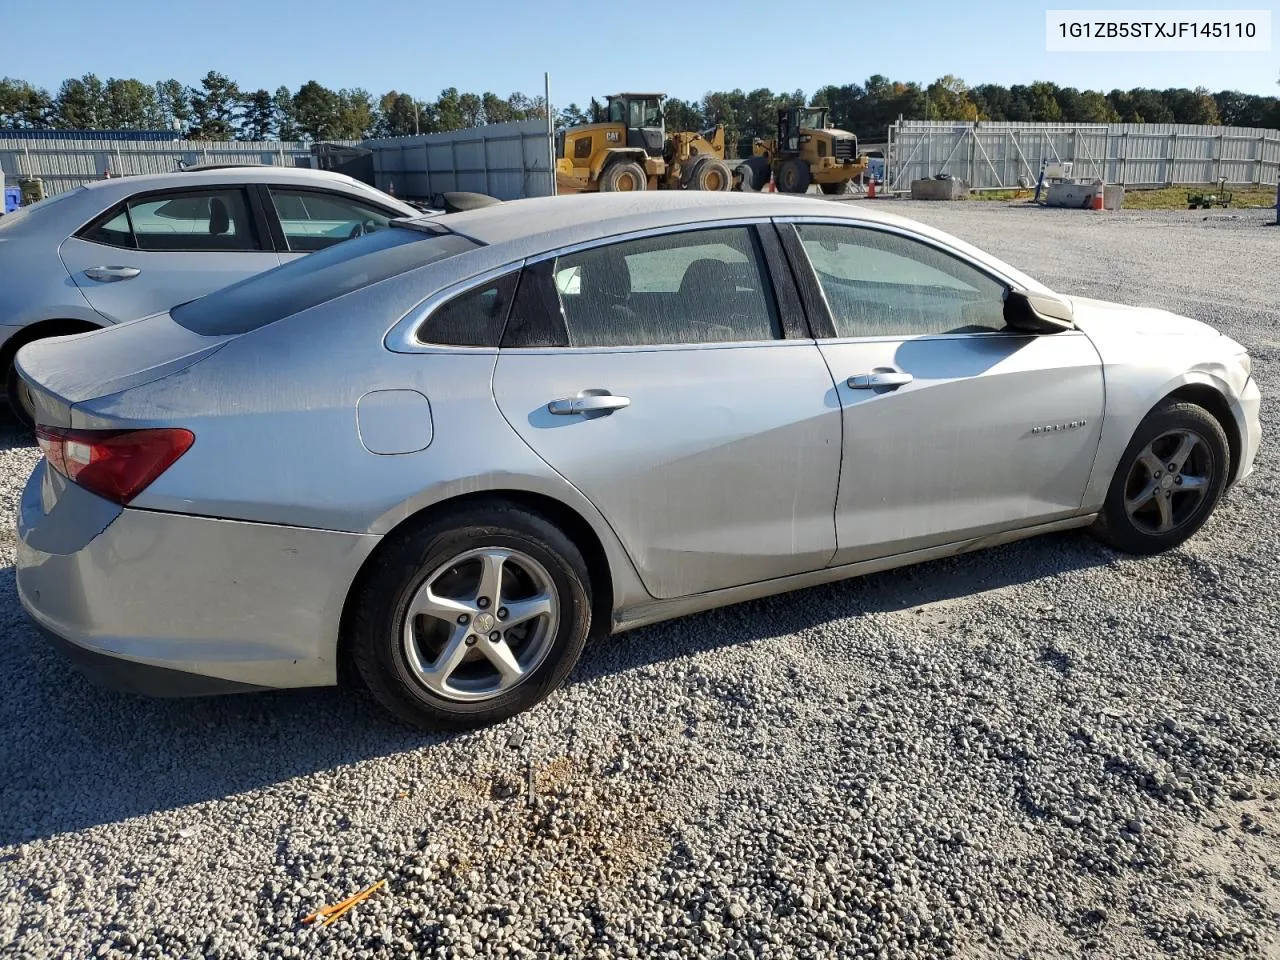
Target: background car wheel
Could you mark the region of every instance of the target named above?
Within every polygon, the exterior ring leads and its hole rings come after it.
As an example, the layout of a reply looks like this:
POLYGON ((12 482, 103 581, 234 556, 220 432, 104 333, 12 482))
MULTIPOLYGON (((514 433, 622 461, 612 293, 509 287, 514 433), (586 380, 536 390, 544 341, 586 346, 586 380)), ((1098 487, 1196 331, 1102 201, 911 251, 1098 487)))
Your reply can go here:
POLYGON ((29 430, 34 429, 34 405, 26 385, 17 372, 15 365, 11 359, 6 368, 6 393, 11 413, 18 422, 25 428, 29 430))
POLYGON ((560 685, 580 655, 592 621, 589 579, 580 551, 559 529, 535 513, 510 505, 496 503, 435 521, 406 535, 382 552, 360 580, 347 640, 357 671, 376 700, 394 715, 417 727, 458 729, 497 722, 533 706, 560 685))
POLYGON ((1225 489, 1230 467, 1230 455, 1226 436, 1217 420, 1201 407, 1186 402, 1166 401, 1150 412, 1139 425, 1120 462, 1093 532, 1103 541, 1120 550, 1137 554, 1150 554, 1174 548, 1192 536, 1208 519, 1225 489))

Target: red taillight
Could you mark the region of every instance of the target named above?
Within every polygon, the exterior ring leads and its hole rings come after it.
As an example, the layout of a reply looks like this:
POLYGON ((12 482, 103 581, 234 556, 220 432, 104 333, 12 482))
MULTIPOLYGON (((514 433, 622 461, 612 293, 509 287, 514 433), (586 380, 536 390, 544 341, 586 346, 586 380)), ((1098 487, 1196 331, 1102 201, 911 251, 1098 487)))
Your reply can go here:
POLYGON ((123 505, 127 504, 188 450, 194 441, 194 435, 188 430, 177 428, 126 430, 74 430, 38 425, 36 432, 39 445, 51 467, 75 483, 98 495, 123 505))

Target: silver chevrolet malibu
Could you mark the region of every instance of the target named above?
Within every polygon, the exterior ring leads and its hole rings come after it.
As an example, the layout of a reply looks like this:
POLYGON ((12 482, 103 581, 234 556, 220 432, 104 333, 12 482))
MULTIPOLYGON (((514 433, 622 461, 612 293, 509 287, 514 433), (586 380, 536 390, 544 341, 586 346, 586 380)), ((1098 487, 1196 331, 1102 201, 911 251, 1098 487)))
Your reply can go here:
POLYGON ((93 676, 133 691, 169 695, 334 684, 345 660, 389 711, 417 725, 457 727, 493 722, 537 703, 566 678, 591 631, 619 631, 713 607, 1066 528, 1087 527, 1112 546, 1138 554, 1170 549, 1195 533, 1230 486, 1250 474, 1259 440, 1259 395, 1244 347, 1200 322, 1168 313, 1064 296, 961 241, 901 217, 809 199, 675 192, 524 200, 434 219, 405 220, 138 322, 23 347, 16 363, 32 394, 43 459, 28 482, 20 508, 17 587, 29 616, 93 676))

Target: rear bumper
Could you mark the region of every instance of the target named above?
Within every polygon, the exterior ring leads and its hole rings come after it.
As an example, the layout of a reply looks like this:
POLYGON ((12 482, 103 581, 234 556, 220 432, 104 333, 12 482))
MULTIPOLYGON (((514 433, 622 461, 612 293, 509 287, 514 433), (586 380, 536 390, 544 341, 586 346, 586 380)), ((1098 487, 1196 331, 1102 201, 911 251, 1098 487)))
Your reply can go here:
POLYGON ((30 617, 92 678, 108 686, 148 695, 188 696, 256 689, 329 685, 335 682, 339 622, 348 587, 379 537, 118 508, 51 473, 42 461, 28 482, 19 511, 16 577, 19 598, 30 617))

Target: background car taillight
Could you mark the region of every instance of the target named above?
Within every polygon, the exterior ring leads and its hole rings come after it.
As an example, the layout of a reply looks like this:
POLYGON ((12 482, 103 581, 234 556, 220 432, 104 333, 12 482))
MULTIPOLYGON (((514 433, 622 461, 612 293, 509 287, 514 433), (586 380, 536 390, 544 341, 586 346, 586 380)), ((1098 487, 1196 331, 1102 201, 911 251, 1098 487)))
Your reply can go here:
POLYGON ((182 428, 167 428, 128 430, 77 430, 38 425, 36 432, 39 445, 51 467, 75 483, 104 498, 126 505, 188 450, 194 441, 194 434, 182 428))

